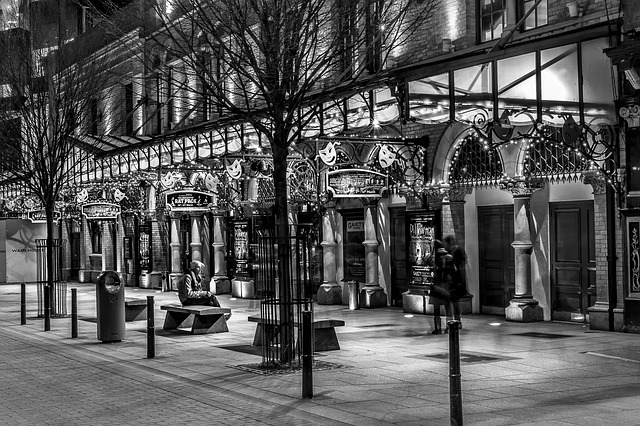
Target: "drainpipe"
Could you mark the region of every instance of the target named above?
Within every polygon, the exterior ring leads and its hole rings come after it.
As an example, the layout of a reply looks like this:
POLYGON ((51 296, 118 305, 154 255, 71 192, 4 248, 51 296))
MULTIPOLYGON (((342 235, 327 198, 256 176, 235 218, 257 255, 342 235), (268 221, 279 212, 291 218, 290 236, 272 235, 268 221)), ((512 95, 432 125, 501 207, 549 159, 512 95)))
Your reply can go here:
POLYGON ((614 310, 617 306, 617 286, 616 265, 617 259, 615 247, 616 240, 615 233, 616 216, 615 205, 615 195, 611 186, 606 184, 606 203, 607 225, 607 261, 608 283, 608 309, 609 331, 614 331, 615 318, 614 317, 614 310))

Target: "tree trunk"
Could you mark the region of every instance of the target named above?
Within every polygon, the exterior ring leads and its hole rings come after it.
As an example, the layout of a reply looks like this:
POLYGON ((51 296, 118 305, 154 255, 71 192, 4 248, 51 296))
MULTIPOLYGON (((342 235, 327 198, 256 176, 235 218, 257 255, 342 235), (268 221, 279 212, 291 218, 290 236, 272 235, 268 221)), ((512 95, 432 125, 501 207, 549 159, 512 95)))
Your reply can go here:
POLYGON ((287 170, 288 140, 286 131, 277 131, 274 133, 273 150, 274 172, 273 177, 275 197, 275 233, 278 244, 278 269, 281 329, 280 333, 282 337, 281 358, 281 363, 288 363, 293 359, 295 342, 294 335, 294 317, 291 278, 291 250, 289 234, 287 191, 287 170))
POLYGON ((47 230, 46 245, 46 275, 47 277, 45 286, 43 291, 44 299, 43 303, 44 305, 44 327, 45 331, 50 331, 51 307, 53 298, 54 266, 54 258, 53 247, 54 239, 53 230, 54 226, 53 213, 53 206, 49 206, 45 206, 47 230))

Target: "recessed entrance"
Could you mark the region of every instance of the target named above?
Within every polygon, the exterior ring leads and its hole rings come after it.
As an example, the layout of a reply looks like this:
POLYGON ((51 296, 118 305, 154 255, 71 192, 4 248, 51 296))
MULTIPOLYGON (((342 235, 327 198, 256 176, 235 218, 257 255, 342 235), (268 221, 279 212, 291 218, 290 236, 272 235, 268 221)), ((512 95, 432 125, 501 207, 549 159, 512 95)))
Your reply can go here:
POLYGON ((514 251, 511 245, 513 241, 514 230, 513 205, 504 206, 496 206, 478 207, 479 253, 480 303, 482 313, 497 315, 505 315, 505 309, 515 294, 515 274, 514 251))
POLYGON ((552 319, 557 320, 583 322, 587 322, 588 307, 595 303, 595 282, 596 274, 595 251, 594 207, 592 201, 550 203, 551 241, 551 261, 552 319))

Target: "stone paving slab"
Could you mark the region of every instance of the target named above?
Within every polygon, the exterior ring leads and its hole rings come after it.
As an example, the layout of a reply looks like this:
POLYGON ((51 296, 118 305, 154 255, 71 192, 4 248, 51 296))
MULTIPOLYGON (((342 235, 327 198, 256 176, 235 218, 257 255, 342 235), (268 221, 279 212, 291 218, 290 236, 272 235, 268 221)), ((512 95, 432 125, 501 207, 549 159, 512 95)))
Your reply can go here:
MULTIPOLYGON (((315 306, 316 315, 344 320, 346 325, 336 330, 342 350, 316 354, 316 360, 345 367, 314 371, 314 399, 301 399, 301 374, 264 375, 242 370, 237 366, 259 363, 262 358, 249 349, 256 328, 246 317, 259 313, 259 301, 220 296, 221 305, 233 308, 228 333, 198 336, 160 332, 164 317, 160 304, 177 302, 176 293, 126 287, 127 297, 155 296, 156 358, 146 359, 146 321, 126 322, 126 338, 121 343, 101 343, 96 338, 95 284, 69 283, 68 289, 77 288, 79 304, 78 339, 70 338, 70 318, 51 319, 51 331, 43 332, 43 319, 37 319, 36 285, 27 285, 28 324, 20 326, 19 285, 0 285, 0 418, 3 424, 103 425, 134 424, 377 425, 449 425, 449 368, 442 355, 448 353, 448 335, 430 335, 430 317, 405 314, 398 308, 348 310, 346 306, 315 306)), ((640 371, 638 357, 640 335, 590 331, 586 325, 550 322, 529 324, 509 323, 496 316, 467 315, 460 338, 462 353, 470 356, 461 363, 464 420, 467 425, 576 424, 640 424, 640 371)))

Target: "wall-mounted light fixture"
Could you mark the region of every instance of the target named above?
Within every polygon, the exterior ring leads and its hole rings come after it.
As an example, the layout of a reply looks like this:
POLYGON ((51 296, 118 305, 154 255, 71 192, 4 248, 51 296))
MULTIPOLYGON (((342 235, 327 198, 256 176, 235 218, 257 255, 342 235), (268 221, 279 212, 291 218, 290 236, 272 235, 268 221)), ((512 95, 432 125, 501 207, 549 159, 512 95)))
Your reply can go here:
POLYGON ((447 53, 451 51, 452 46, 451 39, 449 38, 443 38, 442 41, 442 52, 447 53))

